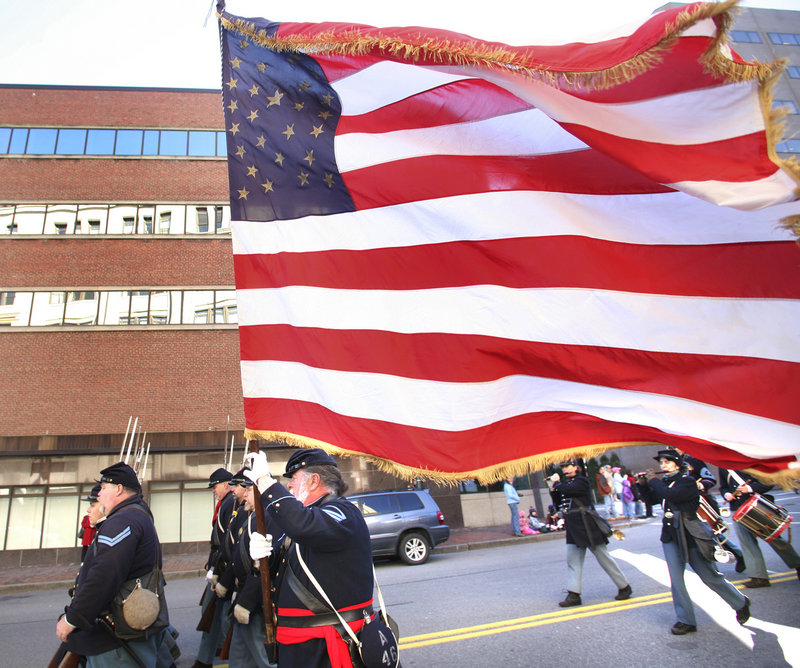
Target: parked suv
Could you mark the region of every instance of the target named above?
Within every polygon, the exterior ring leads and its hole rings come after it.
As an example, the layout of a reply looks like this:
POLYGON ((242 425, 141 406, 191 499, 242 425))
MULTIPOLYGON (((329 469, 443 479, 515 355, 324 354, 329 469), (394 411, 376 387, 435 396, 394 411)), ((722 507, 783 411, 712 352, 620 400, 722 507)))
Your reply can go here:
POLYGON ((421 564, 427 561, 433 547, 446 541, 450 534, 450 529, 445 523, 443 514, 427 490, 389 490, 357 494, 346 497, 358 506, 364 517, 370 532, 373 556, 398 556, 405 562, 412 565, 421 564))

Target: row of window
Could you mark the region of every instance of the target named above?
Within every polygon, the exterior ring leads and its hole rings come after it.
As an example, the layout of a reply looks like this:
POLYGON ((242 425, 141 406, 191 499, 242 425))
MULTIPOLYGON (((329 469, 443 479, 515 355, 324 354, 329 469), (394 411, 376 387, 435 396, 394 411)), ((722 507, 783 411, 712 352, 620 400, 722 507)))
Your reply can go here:
MULTIPOLYGON (((0 488, 0 548, 6 550, 74 547, 81 544, 77 534, 88 505, 84 500, 95 483, 85 485, 40 486, 0 488)), ((150 483, 149 505, 153 513, 158 534, 162 543, 207 540, 213 511, 213 500, 207 489, 207 482, 186 482, 150 483)))
POLYGON ((0 127, 0 154, 26 155, 149 156, 185 157, 227 157, 225 131, 201 130, 91 129, 87 128, 48 128, 0 127))
MULTIPOLYGON (((795 33, 767 32, 770 42, 775 45, 800 45, 800 34, 795 33)), ((764 43, 758 31, 736 30, 732 30, 730 33, 732 41, 740 43, 764 43)))
POLYGON ((12 327, 81 325, 90 326, 219 324, 238 323, 238 317, 235 291, 231 289, 178 290, 133 290, 111 291, 86 290, 78 291, 0 291, 0 326, 12 327))
POLYGON ((105 235, 124 234, 175 234, 230 234, 230 209, 229 205, 162 204, 0 204, 0 235, 62 235, 85 234, 105 235))

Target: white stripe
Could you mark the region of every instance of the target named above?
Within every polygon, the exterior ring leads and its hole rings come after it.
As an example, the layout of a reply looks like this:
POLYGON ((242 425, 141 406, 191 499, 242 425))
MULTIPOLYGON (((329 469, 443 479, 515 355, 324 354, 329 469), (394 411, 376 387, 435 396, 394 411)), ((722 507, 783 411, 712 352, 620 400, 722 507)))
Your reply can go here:
POLYGON ((320 510, 328 515, 337 522, 345 521, 346 517, 341 509, 331 506, 323 506, 320 510))
POLYGON ((331 83, 333 87, 342 100, 342 115, 353 116, 369 112, 427 90, 453 82, 474 77, 458 72, 444 72, 408 64, 390 61, 380 61, 331 83))
POLYGON ((697 182, 685 181, 668 185, 681 191, 724 207, 734 207, 744 210, 763 208, 774 203, 793 203, 795 215, 800 212, 800 207, 795 200, 794 189, 798 186, 788 173, 779 171, 761 180, 749 182, 728 182, 712 180, 697 182))
POLYGON ((472 75, 481 74, 483 78, 504 88, 542 111, 557 122, 578 124, 622 138, 673 145, 690 145, 724 140, 764 131, 765 124, 760 105, 757 81, 726 84, 624 103, 601 103, 579 98, 539 81, 496 70, 483 72, 472 68, 452 68, 442 67, 442 71, 472 75))
POLYGON ((687 434, 714 442, 756 459, 794 455, 800 436, 800 427, 680 398, 553 379, 516 375, 489 382, 471 383, 440 382, 361 372, 345 372, 314 368, 295 362, 264 361, 241 363, 244 396, 250 398, 280 398, 319 404, 338 414, 444 431, 460 431, 478 428, 521 415, 544 411, 561 411, 588 414, 607 421, 651 426, 673 434, 687 434))
POLYGON ((277 324, 347 330, 379 330, 405 333, 428 332, 483 335, 519 340, 694 354, 723 354, 800 362, 797 328, 800 318, 800 300, 743 300, 651 295, 584 289, 516 289, 487 285, 456 288, 398 291, 376 290, 342 290, 301 286, 237 291, 239 326, 277 324))
POLYGON ((389 247, 401 247, 466 240, 481 240, 560 235, 575 235, 624 243, 663 245, 725 244, 765 241, 795 241, 793 234, 777 223, 782 217, 800 214, 800 201, 750 212, 716 206, 680 192, 639 195, 592 195, 551 192, 510 191, 482 193, 422 201, 354 212, 281 221, 233 221, 233 254, 263 254, 285 252, 310 252, 337 249, 359 250, 389 247))
POLYGON ((352 133, 335 136, 335 149, 337 165, 341 173, 389 162, 430 155, 494 156, 529 156, 574 151, 586 148, 586 144, 564 130, 539 110, 529 109, 478 121, 381 133, 352 133))
POLYGON ((509 91, 558 122, 575 123, 624 138, 675 145, 686 145, 716 141, 747 135, 764 130, 765 124, 759 101, 757 81, 737 82, 623 103, 603 103, 582 99, 538 80, 502 70, 455 66, 422 67, 397 63, 385 64, 391 71, 391 76, 385 76, 383 63, 362 70, 333 84, 342 99, 343 115, 354 115, 373 110, 422 92, 433 86, 464 79, 477 78, 489 81, 509 91), (439 73, 438 78, 431 73, 435 70, 439 73))

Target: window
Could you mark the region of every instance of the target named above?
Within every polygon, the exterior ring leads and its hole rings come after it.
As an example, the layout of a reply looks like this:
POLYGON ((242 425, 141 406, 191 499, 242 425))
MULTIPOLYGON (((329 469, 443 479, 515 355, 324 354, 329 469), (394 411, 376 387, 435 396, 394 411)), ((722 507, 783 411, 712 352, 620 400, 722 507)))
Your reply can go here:
POLYGON ((67 223, 61 222, 56 222, 55 225, 56 234, 62 235, 66 234, 67 230, 67 223))
POLYGON ((159 216, 159 223, 158 232, 161 234, 168 234, 170 230, 171 218, 171 214, 170 210, 165 212, 161 212, 159 216))
POLYGON ((367 516, 390 513, 399 511, 397 499, 397 495, 391 494, 382 494, 378 495, 361 497, 362 507, 362 515, 367 516))
POLYGON ((800 78, 800 66, 788 66, 786 71, 790 78, 800 78))
POLYGON ((14 304, 16 292, 0 292, 0 306, 9 306, 14 304))
POLYGON ((424 505, 422 501, 416 493, 404 493, 397 495, 401 511, 410 511, 422 509, 424 505))
POLYGON ((773 100, 772 107, 774 109, 782 107, 786 107, 789 114, 796 114, 800 113, 797 105, 794 101, 790 100, 773 100))
POLYGON ((196 211, 197 219, 197 232, 208 232, 208 212, 207 208, 203 207, 202 208, 198 207, 196 211))
POLYGON ((7 225, 8 234, 14 234, 18 231, 18 227, 17 224, 13 222, 7 225))
POLYGON ((127 217, 123 217, 123 234, 130 234, 134 233, 135 229, 135 221, 134 217, 130 216, 125 216, 127 217))
POLYGON ((210 131, 189 131, 189 155, 196 156, 216 156, 216 132, 210 131))
POLYGON ((11 128, 0 128, 0 154, 8 153, 8 148, 11 135, 11 128))
POLYGON ((9 154, 24 154, 28 136, 28 130, 21 128, 14 128, 12 131, 9 150, 9 154))
POLYGON ((84 154, 86 142, 87 131, 84 129, 61 129, 58 133, 58 140, 56 146, 56 154, 65 155, 80 155, 84 154))
POLYGON ((187 156, 187 151, 188 131, 165 130, 161 131, 159 155, 180 156, 187 156))
POLYGON ((115 131, 111 130, 89 129, 85 153, 88 155, 112 155, 114 151, 115 131))
POLYGON ((116 140, 114 153, 117 155, 141 155, 142 151, 143 134, 143 130, 118 130, 116 140))
POLYGON ((745 43, 762 43, 762 40, 758 32, 754 31, 732 30, 730 33, 731 37, 734 42, 745 43))
POLYGON ((800 34, 790 33, 768 32, 768 35, 772 43, 778 45, 800 45, 800 34))
POLYGON ((100 220, 91 220, 91 218, 88 222, 89 234, 100 234, 100 220))
POLYGON ((223 207, 219 206, 215 206, 215 227, 216 231, 221 230, 223 225, 223 207))
POLYGON ((52 154, 55 152, 57 133, 59 132, 55 129, 47 129, 35 128, 30 130, 26 150, 26 154, 41 155, 52 154))
POLYGON ((800 139, 789 139, 777 145, 776 149, 778 152, 793 153, 795 154, 800 153, 800 139))
POLYGON ((143 226, 144 232, 148 234, 152 234, 153 230, 153 220, 152 216, 143 216, 143 226))

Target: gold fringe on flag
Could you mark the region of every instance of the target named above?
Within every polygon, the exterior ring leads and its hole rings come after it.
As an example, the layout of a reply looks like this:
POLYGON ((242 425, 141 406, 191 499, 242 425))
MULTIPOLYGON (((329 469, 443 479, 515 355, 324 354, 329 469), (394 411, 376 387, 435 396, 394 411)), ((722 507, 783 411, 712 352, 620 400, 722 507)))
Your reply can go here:
MULTIPOLYGON (((379 470, 402 480, 411 481, 421 478, 440 484, 453 486, 462 481, 473 480, 484 485, 542 470, 551 464, 557 464, 571 457, 592 458, 612 449, 641 446, 669 447, 661 443, 648 441, 634 442, 618 442, 597 444, 570 449, 556 450, 501 463, 480 469, 457 472, 448 472, 422 467, 413 467, 375 456, 342 448, 326 442, 286 432, 245 430, 245 439, 261 439, 280 446, 303 448, 319 448, 334 456, 343 457, 359 457, 375 465, 379 470)), ((751 469, 743 470, 766 483, 777 484, 786 489, 800 488, 800 470, 789 470, 768 474, 751 469)))

